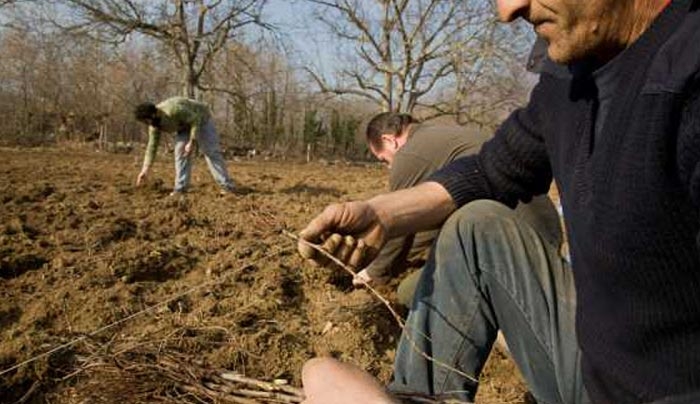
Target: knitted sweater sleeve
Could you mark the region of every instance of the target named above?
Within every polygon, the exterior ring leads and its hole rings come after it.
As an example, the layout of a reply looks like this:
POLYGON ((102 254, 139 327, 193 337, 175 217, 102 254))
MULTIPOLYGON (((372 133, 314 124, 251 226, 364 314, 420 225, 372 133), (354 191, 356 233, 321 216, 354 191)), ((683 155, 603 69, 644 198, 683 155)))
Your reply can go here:
MULTIPOLYGON (((696 207, 700 210, 700 78, 697 78, 692 90, 683 110, 679 131, 679 135, 677 144, 679 176, 684 185, 686 185, 690 196, 696 207)), ((697 240, 698 252, 700 255, 700 234, 698 234, 696 240, 697 240)))
POLYGON ((542 132, 546 112, 547 96, 540 83, 533 91, 529 103, 523 108, 514 111, 498 129, 494 137, 484 144, 479 154, 458 159, 432 175, 429 181, 436 181, 445 187, 458 207, 476 199, 491 199, 499 201, 513 208, 517 205, 518 201, 529 202, 533 196, 546 193, 552 181, 552 173, 542 132))

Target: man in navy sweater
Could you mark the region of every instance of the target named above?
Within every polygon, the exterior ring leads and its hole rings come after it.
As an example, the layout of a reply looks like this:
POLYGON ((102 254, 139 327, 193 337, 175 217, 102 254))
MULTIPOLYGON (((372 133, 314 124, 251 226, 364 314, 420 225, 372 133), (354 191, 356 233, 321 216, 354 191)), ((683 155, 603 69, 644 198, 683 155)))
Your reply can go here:
MULTIPOLYGON (((360 267, 388 238, 429 228, 448 217, 419 285, 397 355, 391 391, 471 400, 477 388, 476 381, 498 330, 503 331, 512 354, 538 403, 700 403, 700 7, 698 0, 498 0, 501 19, 525 18, 548 43, 548 58, 527 106, 512 113, 477 156, 456 160, 419 186, 361 201, 329 206, 302 231, 303 239, 318 243, 324 234, 337 233, 354 236, 356 245, 334 246, 327 242, 324 247, 350 264, 360 267), (547 191, 553 178, 559 187, 567 227, 573 271, 565 271, 558 260, 545 254, 527 234, 517 234, 509 220, 490 213, 496 202, 509 207, 547 191), (430 354, 436 361, 427 360, 419 351, 430 354)), ((323 402, 329 392, 353 402, 358 383, 379 402, 391 402, 392 398, 341 364, 316 359, 305 368, 304 379, 309 403, 323 402), (337 376, 324 389, 315 378, 318 371, 337 376), (352 380, 354 391, 343 391, 342 379, 352 380)), ((300 242, 300 254, 313 260, 315 252, 300 242)))

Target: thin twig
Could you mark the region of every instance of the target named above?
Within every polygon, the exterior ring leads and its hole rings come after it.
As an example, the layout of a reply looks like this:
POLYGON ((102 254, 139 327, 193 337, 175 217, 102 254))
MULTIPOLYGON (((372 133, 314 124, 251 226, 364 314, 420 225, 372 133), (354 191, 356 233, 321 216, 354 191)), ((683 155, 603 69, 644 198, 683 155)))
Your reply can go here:
POLYGON ((275 383, 264 382, 246 377, 237 373, 231 372, 224 372, 219 375, 223 380, 239 383, 242 384, 250 385, 269 391, 282 391, 289 394, 301 396, 304 393, 301 390, 290 386, 274 384, 275 383))
MULTIPOLYGON (((411 346, 413 350, 424 358, 434 363, 439 366, 457 374, 475 383, 478 383, 477 378, 438 360, 420 349, 408 331, 409 327, 405 324, 405 320, 397 313, 386 298, 385 298, 365 281, 364 286, 386 306, 400 327, 404 332, 404 336, 411 346)), ((310 247, 323 255, 332 261, 354 277, 356 273, 353 269, 326 251, 319 245, 310 242, 301 238, 297 235, 283 229, 283 234, 294 240, 310 247)), ((430 340, 426 335, 422 336, 430 340)))
MULTIPOLYGON (((286 230, 282 230, 283 234, 292 239, 298 242, 300 242, 308 246, 321 253, 354 277, 358 274, 351 268, 335 257, 331 255, 321 247, 319 245, 309 242, 286 230)), ((405 325, 405 321, 395 310, 391 305, 389 301, 385 298, 369 284, 365 282, 364 285, 366 287, 387 307, 394 318, 403 329, 405 325)))

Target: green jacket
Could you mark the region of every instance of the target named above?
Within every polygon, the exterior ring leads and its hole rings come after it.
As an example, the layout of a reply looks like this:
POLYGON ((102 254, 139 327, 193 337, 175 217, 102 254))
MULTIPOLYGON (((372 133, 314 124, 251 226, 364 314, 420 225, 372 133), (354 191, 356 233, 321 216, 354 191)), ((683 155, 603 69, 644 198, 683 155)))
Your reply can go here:
POLYGON ((156 106, 158 110, 162 112, 164 116, 159 127, 149 126, 148 132, 149 138, 144 160, 144 167, 149 167, 152 163, 155 157, 162 132, 173 133, 178 133, 189 131, 189 136, 190 140, 195 140, 202 126, 210 119, 209 107, 204 103, 191 99, 183 97, 172 97, 163 101, 156 106))

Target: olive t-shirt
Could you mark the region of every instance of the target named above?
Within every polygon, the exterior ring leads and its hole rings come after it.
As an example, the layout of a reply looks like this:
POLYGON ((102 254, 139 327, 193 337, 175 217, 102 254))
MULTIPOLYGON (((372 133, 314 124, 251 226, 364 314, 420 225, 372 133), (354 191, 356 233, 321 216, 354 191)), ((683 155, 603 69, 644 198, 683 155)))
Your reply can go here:
MULTIPOLYGON (((394 157, 389 178, 389 187, 391 191, 412 187, 426 180, 433 172, 455 159, 477 153, 482 143, 488 139, 479 129, 468 127, 433 124, 427 124, 413 124, 409 130, 409 137, 407 141, 398 151, 394 157)), ((422 232, 412 236, 396 238, 388 241, 377 257, 367 268, 368 273, 374 278, 384 278, 399 273, 407 267, 414 266, 410 263, 418 261, 418 266, 437 235, 438 230, 422 232)))
MULTIPOLYGON (((389 185, 391 191, 412 187, 428 179, 432 173, 453 160, 478 153, 482 144, 488 139, 479 128, 433 124, 414 124, 409 130, 409 139, 396 153, 390 170, 389 185)), ((409 267, 421 266, 439 230, 435 230, 389 240, 376 258, 366 269, 373 278, 386 278, 399 273, 409 267)), ((519 204, 515 211, 518 216, 526 221, 548 241, 557 247, 561 244, 562 238, 558 213, 547 195, 534 198, 529 204, 519 204)))

